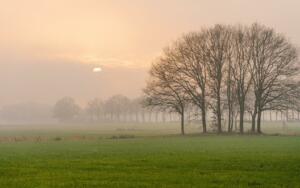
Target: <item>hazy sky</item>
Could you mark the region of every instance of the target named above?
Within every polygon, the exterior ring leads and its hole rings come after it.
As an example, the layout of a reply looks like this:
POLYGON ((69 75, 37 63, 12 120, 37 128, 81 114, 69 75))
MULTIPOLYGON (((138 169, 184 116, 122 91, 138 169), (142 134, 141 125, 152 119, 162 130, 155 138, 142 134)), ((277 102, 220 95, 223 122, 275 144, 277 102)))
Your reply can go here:
POLYGON ((104 98, 119 93, 134 97, 139 95, 147 74, 147 70, 151 62, 161 51, 164 46, 184 33, 196 30, 204 26, 210 26, 217 23, 233 24, 238 23, 247 24, 258 22, 273 27, 279 32, 286 34, 291 41, 298 46, 300 45, 300 0, 294 0, 25 0, 0 0, 0 105, 11 103, 33 101, 51 103, 64 96, 71 96, 82 102, 97 96, 104 98), (104 71, 100 73, 93 73, 92 68, 100 65, 104 71))

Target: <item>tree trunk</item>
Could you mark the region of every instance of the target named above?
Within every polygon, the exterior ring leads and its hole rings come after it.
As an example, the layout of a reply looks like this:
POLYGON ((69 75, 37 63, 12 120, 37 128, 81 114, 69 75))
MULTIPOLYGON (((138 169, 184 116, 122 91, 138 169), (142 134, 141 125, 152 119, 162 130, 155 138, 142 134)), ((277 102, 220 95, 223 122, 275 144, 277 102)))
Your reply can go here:
POLYGON ((257 102, 255 101, 253 114, 252 115, 252 128, 251 130, 254 134, 255 130, 256 123, 257 109, 257 102))
POLYGON ((231 129, 230 127, 231 131, 232 133, 234 122, 234 117, 235 115, 233 111, 232 112, 231 125, 231 129))
POLYGON ((258 115, 257 120, 257 133, 260 133, 258 134, 262 133, 261 130, 261 120, 262 112, 259 108, 258 110, 258 114, 256 115, 258 115))
POLYGON ((181 134, 184 135, 185 134, 184 125, 184 110, 182 110, 181 115, 181 134))
POLYGON ((240 104, 240 133, 243 134, 244 132, 244 110, 245 112, 243 102, 241 106, 240 104))
POLYGON ((236 130, 237 132, 237 113, 234 118, 235 131, 236 130))
POLYGON ((228 76, 227 81, 228 79, 227 86, 227 96, 228 112, 228 132, 231 132, 232 128, 231 130, 231 121, 232 123, 231 119, 233 118, 232 115, 232 107, 231 92, 231 61, 229 61, 228 76))
POLYGON ((256 122, 256 118, 257 114, 255 111, 252 115, 252 125, 251 132, 255 133, 253 132, 255 132, 256 122))
POLYGON ((228 111, 229 109, 228 116, 228 132, 231 132, 231 110, 229 107, 228 111))
POLYGON ((233 112, 230 104, 227 105, 229 105, 228 114, 228 132, 232 132, 232 126, 233 112))
POLYGON ((221 120, 221 103, 220 94, 218 94, 217 101, 217 121, 218 133, 222 133, 221 120))
POLYGON ((202 105, 201 110, 201 114, 202 118, 201 116, 202 121, 203 133, 206 133, 207 131, 206 116, 206 109, 205 96, 202 96, 201 107, 202 105))

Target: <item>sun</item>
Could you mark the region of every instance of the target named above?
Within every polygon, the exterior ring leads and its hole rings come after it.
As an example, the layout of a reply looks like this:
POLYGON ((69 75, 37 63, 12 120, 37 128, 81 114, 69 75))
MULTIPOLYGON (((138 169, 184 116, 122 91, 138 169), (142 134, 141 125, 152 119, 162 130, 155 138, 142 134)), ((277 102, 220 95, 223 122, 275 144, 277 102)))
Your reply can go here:
POLYGON ((95 67, 94 69, 93 67, 93 72, 96 73, 101 72, 103 70, 99 67, 95 67))

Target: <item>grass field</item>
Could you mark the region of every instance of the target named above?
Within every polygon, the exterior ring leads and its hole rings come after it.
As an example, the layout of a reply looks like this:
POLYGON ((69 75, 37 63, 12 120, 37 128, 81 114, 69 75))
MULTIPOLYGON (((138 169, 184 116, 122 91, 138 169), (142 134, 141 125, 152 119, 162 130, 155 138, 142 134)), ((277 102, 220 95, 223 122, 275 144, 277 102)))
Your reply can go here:
POLYGON ((161 135, 146 136, 142 134, 133 137, 127 132, 123 135, 115 136, 110 132, 102 135, 98 132, 84 131, 71 132, 65 131, 21 131, 6 130, 1 132, 0 137, 12 138, 12 135, 16 135, 15 139, 7 139, 0 142, 0 188, 16 187, 20 188, 45 187, 157 187, 277 187, 300 187, 300 137, 296 136, 243 136, 233 135, 229 136, 203 135, 180 136, 172 135, 165 136, 161 135))

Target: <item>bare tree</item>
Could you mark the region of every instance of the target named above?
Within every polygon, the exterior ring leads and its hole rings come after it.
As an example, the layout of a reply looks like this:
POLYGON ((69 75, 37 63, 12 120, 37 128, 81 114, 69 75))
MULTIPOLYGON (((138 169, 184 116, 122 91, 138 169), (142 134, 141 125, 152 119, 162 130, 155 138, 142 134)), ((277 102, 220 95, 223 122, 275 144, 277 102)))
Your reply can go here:
POLYGON ((251 48, 252 48, 250 69, 252 76, 253 88, 255 99, 254 111, 257 111, 257 132, 261 134, 261 120, 262 112, 266 110, 275 109, 285 105, 284 100, 297 88, 295 84, 293 84, 293 77, 300 72, 299 71, 296 66, 297 60, 297 52, 295 48, 283 35, 276 33, 273 29, 257 24, 253 24, 250 31, 251 48))
POLYGON ((226 84, 227 103, 226 105, 228 112, 228 132, 232 132, 234 123, 235 115, 238 112, 236 107, 237 105, 237 86, 234 73, 234 66, 232 61, 229 61, 228 65, 226 67, 226 84))
POLYGON ((224 82, 224 69, 225 65, 231 58, 231 47, 230 43, 232 34, 231 29, 225 26, 217 25, 210 29, 206 31, 206 47, 204 48, 205 52, 205 59, 207 60, 208 64, 209 84, 211 100, 214 101, 211 105, 211 107, 216 116, 218 133, 222 133, 222 100, 221 96, 222 94, 222 90, 224 82))
POLYGON ((169 63, 171 68, 175 73, 174 78, 176 83, 182 88, 183 88, 184 92, 188 94, 191 101, 196 106, 201 110, 201 117, 202 121, 203 133, 207 133, 207 124, 206 120, 207 106, 207 63, 205 58, 205 50, 202 49, 205 47, 205 34, 204 29, 202 32, 194 33, 190 33, 185 35, 177 41, 170 47, 165 50, 166 58, 169 63))
POLYGON ((151 98, 156 100, 153 106, 166 106, 165 101, 159 100, 163 97, 176 95, 175 91, 186 100, 190 101, 201 110, 202 116, 203 132, 206 132, 206 116, 208 107, 213 112, 218 132, 222 133, 222 122, 224 109, 228 109, 228 132, 232 131, 235 120, 235 126, 238 114, 239 120, 240 133, 244 133, 244 117, 246 111, 250 113, 252 117, 252 131, 255 132, 255 125, 257 122, 257 131, 261 133, 261 122, 262 112, 268 110, 284 110, 295 101, 297 90, 299 86, 295 76, 299 74, 299 67, 296 66, 297 62, 297 52, 294 46, 283 36, 277 33, 272 29, 267 28, 258 24, 254 24, 250 27, 238 26, 233 27, 221 25, 217 25, 208 29, 204 29, 199 32, 193 32, 185 35, 164 50, 164 54, 160 61, 152 71, 157 72, 156 75, 152 72, 152 77, 161 78, 149 83, 146 91, 151 98), (173 83, 171 88, 166 87, 165 83, 173 83), (165 75, 164 79, 161 75, 165 75), (164 80, 163 84, 160 80, 164 80))
POLYGON ((139 122, 139 114, 142 113, 142 100, 144 100, 140 97, 138 98, 136 98, 130 101, 130 111, 131 115, 135 116, 134 117, 134 121, 136 122, 139 122))
POLYGON ((103 115, 104 106, 104 102, 100 99, 96 99, 98 98, 94 99, 88 102, 86 110, 89 115, 90 115, 92 120, 94 120, 94 116, 98 122, 99 121, 101 116, 102 115, 103 115))
MULTIPOLYGON (((247 27, 238 26, 234 29, 232 42, 233 48, 233 61, 232 63, 230 62, 232 69, 232 74, 234 81, 235 87, 235 91, 239 107, 239 121, 240 133, 244 133, 244 122, 245 106, 246 98, 250 89, 252 77, 252 75, 249 70, 250 68, 251 52, 252 49, 249 42, 249 32, 247 27)), ((235 101, 231 101, 232 103, 235 101)))
POLYGON ((185 134, 184 125, 184 118, 185 108, 187 104, 187 97, 180 86, 174 80, 175 73, 170 68, 169 64, 163 57, 159 61, 152 65, 150 72, 150 79, 144 91, 145 96, 145 100, 144 102, 145 106, 157 108, 161 110, 166 110, 180 114, 181 118, 181 134, 185 134))
POLYGON ((113 120, 116 118, 117 121, 121 121, 121 117, 123 114, 125 121, 128 114, 128 109, 130 102, 130 101, 126 96, 120 95, 115 95, 108 99, 105 103, 105 110, 110 116, 111 120, 113 120))
POLYGON ((59 119, 60 121, 64 122, 72 120, 75 116, 79 114, 80 110, 80 108, 75 102, 73 98, 68 97, 64 97, 58 101, 57 102, 54 107, 54 117, 59 119))

